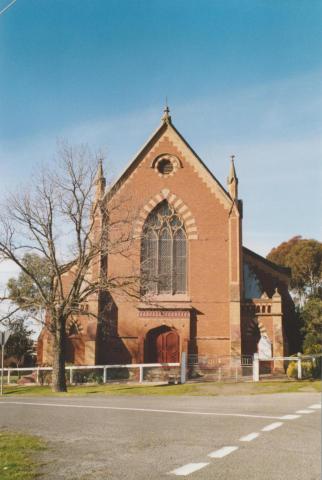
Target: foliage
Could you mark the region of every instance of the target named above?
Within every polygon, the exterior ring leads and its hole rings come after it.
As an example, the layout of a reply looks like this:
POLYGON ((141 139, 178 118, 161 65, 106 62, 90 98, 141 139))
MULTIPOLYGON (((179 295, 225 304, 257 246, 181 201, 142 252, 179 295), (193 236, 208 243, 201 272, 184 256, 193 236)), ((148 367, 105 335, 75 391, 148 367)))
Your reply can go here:
POLYGON ((278 246, 273 248, 267 256, 267 259, 279 265, 288 266, 286 262, 286 259, 288 255, 292 249, 302 238, 301 236, 295 236, 290 239, 290 240, 283 242, 278 246))
POLYGON ((42 440, 34 436, 16 433, 11 433, 4 431, 0 433, 0 476, 1 480, 33 480, 36 476, 36 464, 32 457, 35 453, 44 449, 45 445, 42 440))
POLYGON ((5 347, 5 357, 10 358, 14 361, 17 367, 21 366, 24 362, 30 363, 31 359, 31 354, 33 345, 33 341, 30 337, 33 332, 26 325, 25 319, 21 317, 10 321, 10 335, 5 347))
MULTIPOLYGON (((302 377, 303 379, 312 378, 314 375, 314 366, 311 360, 302 360, 301 364, 302 370, 302 377)), ((287 371, 287 376, 290 378, 298 378, 298 362, 296 361, 291 361, 288 366, 287 371)))
POLYGON ((21 310, 28 311, 33 314, 37 314, 42 301, 36 282, 40 284, 44 291, 48 294, 50 287, 50 262, 45 257, 35 253, 27 253, 22 257, 21 264, 25 267, 26 271, 21 270, 17 279, 15 278, 10 278, 7 284, 8 292, 8 296, 12 302, 19 306, 21 310))
POLYGON ((303 307, 301 313, 303 321, 304 341, 303 343, 304 353, 322 353, 322 299, 315 297, 310 297, 307 301, 303 307))
POLYGON ((322 273, 322 243, 312 239, 304 239, 300 236, 296 236, 274 248, 270 252, 267 257, 269 260, 281 265, 291 268, 292 273, 291 282, 291 287, 302 296, 317 295, 321 289, 322 273))

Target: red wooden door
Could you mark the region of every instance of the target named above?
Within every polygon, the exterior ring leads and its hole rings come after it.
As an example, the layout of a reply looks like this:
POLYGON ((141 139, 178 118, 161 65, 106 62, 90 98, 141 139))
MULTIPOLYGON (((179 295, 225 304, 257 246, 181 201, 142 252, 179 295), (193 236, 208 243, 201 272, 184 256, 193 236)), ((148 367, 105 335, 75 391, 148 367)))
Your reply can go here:
POLYGON ((179 337, 176 331, 168 331, 163 333, 159 334, 156 340, 157 362, 160 363, 173 363, 179 361, 179 337))

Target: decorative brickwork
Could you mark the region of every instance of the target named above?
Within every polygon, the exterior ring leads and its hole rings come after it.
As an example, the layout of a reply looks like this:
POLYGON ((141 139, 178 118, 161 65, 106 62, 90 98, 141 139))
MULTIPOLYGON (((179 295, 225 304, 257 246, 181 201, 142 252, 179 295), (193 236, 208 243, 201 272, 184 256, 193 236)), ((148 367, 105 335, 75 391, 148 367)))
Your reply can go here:
POLYGON ((135 235, 139 237, 142 235, 142 231, 144 223, 147 217, 152 210, 161 202, 162 202, 165 198, 168 202, 182 218, 185 226, 185 230, 187 234, 189 240, 198 240, 198 232, 195 219, 192 213, 187 205, 175 194, 171 193, 169 189, 165 188, 151 198, 141 209, 139 213, 139 218, 136 222, 134 230, 135 235))
MULTIPOLYGON (((185 289, 171 288, 168 292, 156 287, 150 296, 142 288, 141 298, 127 298, 116 291, 92 295, 75 316, 76 323, 67 323, 67 330, 71 329, 69 353, 74 362, 88 364, 103 363, 137 363, 174 358, 179 359, 182 351, 201 357, 251 355, 257 351, 259 339, 263 336, 268 337, 272 344, 274 354, 280 355, 296 351, 296 333, 293 321, 294 306, 288 291, 290 273, 287 269, 277 266, 242 246, 242 202, 238 198, 238 180, 233 159, 231 158, 227 192, 173 125, 167 109, 162 123, 117 181, 105 194, 102 169, 98 177, 96 201, 106 202, 108 207, 115 202, 125 203, 127 212, 132 212, 135 217, 128 233, 134 236, 129 257, 131 261, 124 255, 110 254, 106 260, 106 274, 112 277, 132 276, 134 271, 143 274, 141 258, 146 258, 151 272, 159 278, 151 280, 157 283, 162 277, 166 265, 166 274, 172 278, 185 277, 185 289), (146 248, 142 249, 143 228, 152 210, 166 200, 176 214, 165 220, 179 223, 188 240, 184 258, 173 241, 177 226, 159 224, 149 227, 154 235, 157 228, 156 244, 146 242, 146 248), (161 234, 167 227, 170 233, 167 248, 160 242, 161 234)), ((48 364, 51 360, 51 337, 47 330, 43 330, 38 341, 38 362, 48 364)), ((95 280, 101 270, 100 259, 96 259, 90 267, 89 275, 95 280)), ((99 233, 103 220, 98 214, 95 220, 95 232, 99 233)), ((63 277, 66 288, 72 276, 71 270, 63 277)), ((111 207, 111 217, 116 214, 111 207)))

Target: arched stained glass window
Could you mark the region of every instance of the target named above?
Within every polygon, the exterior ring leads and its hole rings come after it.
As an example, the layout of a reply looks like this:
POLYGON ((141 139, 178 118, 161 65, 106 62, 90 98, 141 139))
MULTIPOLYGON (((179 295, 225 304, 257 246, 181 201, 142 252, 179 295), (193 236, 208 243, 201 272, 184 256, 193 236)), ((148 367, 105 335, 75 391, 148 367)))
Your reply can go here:
POLYGON ((187 289, 187 244, 186 235, 182 219, 178 216, 173 208, 164 200, 150 213, 144 225, 141 246, 141 275, 142 293, 152 293, 159 294, 166 293, 170 294, 185 293, 187 289))

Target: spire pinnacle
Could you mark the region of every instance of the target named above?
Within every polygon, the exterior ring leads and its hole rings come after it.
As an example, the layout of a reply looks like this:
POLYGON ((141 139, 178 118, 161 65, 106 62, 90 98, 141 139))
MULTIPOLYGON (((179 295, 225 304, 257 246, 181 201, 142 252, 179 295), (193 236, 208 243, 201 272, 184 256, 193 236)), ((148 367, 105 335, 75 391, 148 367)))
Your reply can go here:
POLYGON ((99 158, 98 162, 98 166, 96 176, 96 198, 99 199, 103 197, 105 192, 106 181, 104 176, 103 165, 103 159, 99 158))
POLYGON ((171 123, 170 109, 169 108, 167 98, 166 96, 165 108, 164 109, 164 113, 162 117, 162 121, 165 123, 171 123))
POLYGON ((231 158, 229 176, 227 180, 228 187, 230 195, 231 196, 233 200, 238 198, 238 180, 235 168, 234 159, 235 159, 235 155, 231 155, 231 158))

